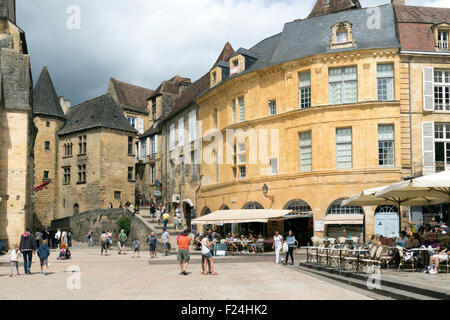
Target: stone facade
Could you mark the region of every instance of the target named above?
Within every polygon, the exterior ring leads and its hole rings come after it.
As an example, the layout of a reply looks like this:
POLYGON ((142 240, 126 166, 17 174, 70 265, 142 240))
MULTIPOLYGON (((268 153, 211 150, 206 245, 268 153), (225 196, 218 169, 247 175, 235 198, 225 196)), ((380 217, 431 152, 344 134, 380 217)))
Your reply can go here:
POLYGON ((32 216, 32 206, 31 199, 33 183, 33 147, 35 130, 32 120, 32 83, 29 57, 24 33, 15 24, 15 1, 3 0, 0 4, 0 65, 2 101, 0 106, 0 239, 4 246, 17 244, 24 229, 31 222, 32 216))

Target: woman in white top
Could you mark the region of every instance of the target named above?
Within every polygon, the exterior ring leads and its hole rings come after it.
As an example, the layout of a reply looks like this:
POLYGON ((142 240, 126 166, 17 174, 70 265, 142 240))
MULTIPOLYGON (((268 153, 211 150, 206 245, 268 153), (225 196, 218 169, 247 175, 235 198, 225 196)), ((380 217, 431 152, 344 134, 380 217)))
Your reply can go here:
POLYGON ((10 277, 14 276, 13 275, 14 268, 16 268, 17 275, 19 275, 19 269, 18 260, 21 253, 18 246, 15 246, 13 250, 8 251, 8 255, 10 255, 10 277))
POLYGON ((202 241, 201 239, 202 249, 202 254, 204 258, 203 267, 203 273, 204 275, 208 275, 210 273, 206 272, 207 269, 207 265, 209 262, 211 275, 218 275, 214 270, 214 266, 213 257, 210 249, 211 245, 216 241, 214 239, 211 243, 208 238, 210 233, 206 232, 203 236, 202 241))
POLYGON ((273 249, 275 249, 276 257, 276 261, 275 261, 277 264, 281 262, 283 262, 283 258, 280 259, 280 254, 283 244, 283 238, 280 234, 278 230, 275 232, 273 244, 273 249))

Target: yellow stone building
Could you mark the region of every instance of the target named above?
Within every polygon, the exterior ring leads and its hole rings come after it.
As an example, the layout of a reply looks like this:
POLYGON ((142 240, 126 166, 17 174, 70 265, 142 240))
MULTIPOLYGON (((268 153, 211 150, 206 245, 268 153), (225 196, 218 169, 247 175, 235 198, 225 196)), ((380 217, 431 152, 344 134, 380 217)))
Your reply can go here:
POLYGON ((24 232, 25 228, 32 221, 32 204, 31 200, 33 181, 33 147, 35 131, 32 120, 32 78, 25 34, 16 24, 16 8, 14 0, 2 0, 0 4, 0 68, 1 86, 0 121, 0 238, 3 248, 19 243, 20 234, 24 232))
MULTIPOLYGON (((437 68, 448 68, 448 55, 416 58, 416 64, 412 66, 413 148, 410 153, 408 74, 405 69, 410 54, 405 54, 397 36, 396 11, 401 4, 362 9, 358 1, 331 1, 331 5, 319 0, 308 18, 287 23, 282 32, 266 39, 249 49, 240 48, 226 63, 211 69, 210 88, 197 99, 204 140, 201 170, 203 178, 198 201, 200 216, 219 209, 273 208, 278 209, 292 209, 297 216, 293 219, 258 225, 233 226, 232 232, 263 232, 270 235, 277 229, 287 231, 292 228, 302 243, 306 243, 313 233, 317 236, 352 236, 368 237, 375 233, 396 237, 401 228, 405 228, 410 218, 408 210, 399 214, 394 207, 341 207, 342 199, 366 189, 399 181, 418 173, 410 168, 422 164, 422 128, 423 117, 445 122, 448 115, 436 112, 432 115, 422 112, 422 63, 431 63, 437 68)), ((441 16, 448 21, 448 11, 441 11, 441 16)))

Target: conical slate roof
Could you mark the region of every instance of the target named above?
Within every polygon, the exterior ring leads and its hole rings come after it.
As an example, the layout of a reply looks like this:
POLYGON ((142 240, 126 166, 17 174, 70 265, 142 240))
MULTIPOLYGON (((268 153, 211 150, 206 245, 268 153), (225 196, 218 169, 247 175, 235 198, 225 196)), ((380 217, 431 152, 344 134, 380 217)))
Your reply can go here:
POLYGON ((96 128, 105 128, 135 133, 137 132, 129 123, 123 114, 123 110, 115 101, 109 93, 70 108, 67 114, 67 120, 64 126, 59 130, 58 135, 63 135, 96 128))
POLYGON ((44 67, 41 73, 33 92, 33 114, 36 115, 52 116, 62 118, 66 118, 60 104, 59 99, 57 95, 49 73, 47 67, 44 67))

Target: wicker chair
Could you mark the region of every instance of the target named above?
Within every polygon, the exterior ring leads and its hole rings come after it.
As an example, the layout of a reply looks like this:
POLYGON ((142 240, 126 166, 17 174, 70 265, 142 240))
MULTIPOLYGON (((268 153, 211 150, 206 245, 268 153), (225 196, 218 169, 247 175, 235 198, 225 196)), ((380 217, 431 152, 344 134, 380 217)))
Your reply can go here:
POLYGON ((402 267, 408 264, 411 264, 413 273, 415 270, 415 266, 417 262, 417 257, 412 255, 407 255, 407 251, 404 247, 398 246, 396 246, 397 249, 399 253, 400 259, 398 270, 401 271, 402 267))
POLYGON ((373 246, 370 252, 370 257, 367 259, 361 259, 360 261, 363 265, 365 264, 367 268, 370 266, 376 265, 380 266, 380 264, 381 260, 380 260, 383 249, 383 246, 373 246))
POLYGON ((383 249, 380 258, 380 262, 382 263, 386 263, 387 267, 388 271, 389 269, 389 265, 391 261, 395 258, 395 251, 390 248, 386 246, 383 246, 383 249))

